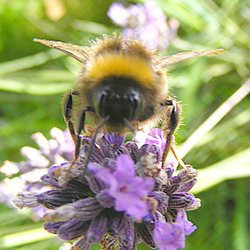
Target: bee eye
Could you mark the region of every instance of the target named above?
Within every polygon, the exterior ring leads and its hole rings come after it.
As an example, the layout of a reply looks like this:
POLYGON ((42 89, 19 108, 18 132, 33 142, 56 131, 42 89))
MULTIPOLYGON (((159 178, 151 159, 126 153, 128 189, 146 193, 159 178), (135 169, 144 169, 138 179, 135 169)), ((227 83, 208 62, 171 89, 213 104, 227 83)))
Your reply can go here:
POLYGON ((139 93, 135 91, 132 91, 131 96, 130 94, 129 99, 131 107, 131 111, 133 111, 132 117, 136 117, 136 116, 140 115, 140 113, 142 110, 142 98, 140 98, 139 93))
POLYGON ((98 95, 97 99, 97 103, 98 103, 100 104, 96 106, 98 107, 97 112, 103 117, 105 117, 105 109, 107 101, 108 95, 107 91, 103 90, 105 91, 103 91, 98 95))

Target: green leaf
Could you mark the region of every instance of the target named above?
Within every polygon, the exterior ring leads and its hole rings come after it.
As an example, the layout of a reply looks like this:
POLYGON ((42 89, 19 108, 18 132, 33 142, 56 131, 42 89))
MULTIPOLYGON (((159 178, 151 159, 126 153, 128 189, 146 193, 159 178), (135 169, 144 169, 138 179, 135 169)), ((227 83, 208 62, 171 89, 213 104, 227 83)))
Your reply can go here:
POLYGON ((14 72, 19 71, 41 65, 45 63, 50 60, 58 58, 63 56, 64 55, 53 50, 47 50, 49 51, 39 53, 34 55, 22 58, 17 59, 7 62, 1 63, 0 66, 0 75, 9 74, 14 72))
POLYGON ((0 239, 0 249, 10 248, 13 247, 17 247, 25 244, 29 244, 35 242, 52 238, 55 236, 47 232, 43 229, 39 227, 31 230, 27 230, 22 232, 11 234, 5 236, 0 239))
POLYGON ((201 170, 199 170, 198 178, 198 182, 197 183, 192 190, 193 193, 199 193, 206 190, 211 188, 216 185, 226 180, 238 178, 250 177, 250 148, 247 149, 237 154, 227 158, 217 163, 207 167, 201 170))
POLYGON ((110 28, 105 25, 98 23, 89 21, 77 20, 74 24, 74 28, 82 32, 85 32, 97 35, 109 34, 112 33, 113 29, 110 28))
POLYGON ((63 82, 57 83, 47 83, 39 82, 35 84, 31 82, 24 82, 12 80, 6 80, 0 79, 0 89, 4 91, 27 94, 36 95, 52 95, 56 94, 63 93, 69 89, 71 85, 70 83, 61 83, 63 82))

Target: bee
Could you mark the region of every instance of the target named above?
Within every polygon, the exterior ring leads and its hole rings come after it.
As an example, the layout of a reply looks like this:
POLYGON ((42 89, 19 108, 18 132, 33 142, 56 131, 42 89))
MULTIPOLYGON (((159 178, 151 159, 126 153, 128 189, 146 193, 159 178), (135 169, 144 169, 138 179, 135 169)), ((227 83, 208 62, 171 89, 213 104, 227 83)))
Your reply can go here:
POLYGON ((68 127, 75 144, 75 152, 74 161, 78 160, 81 143, 81 134, 85 129, 86 114, 93 118, 96 126, 88 158, 85 165, 86 169, 97 134, 101 129, 106 132, 115 132, 121 134, 125 134, 130 131, 135 131, 140 130, 149 125, 155 124, 164 118, 166 125, 166 145, 162 159, 162 167, 170 148, 182 166, 184 164, 174 150, 172 140, 173 135, 179 123, 180 109, 180 105, 169 95, 167 78, 165 70, 168 66, 187 59, 204 56, 216 55, 222 53, 223 49, 186 52, 168 56, 159 56, 156 52, 145 47, 141 41, 123 36, 116 35, 106 36, 94 41, 89 47, 80 46, 56 41, 51 41, 39 39, 34 39, 34 41, 55 49, 62 51, 82 64, 82 70, 77 84, 74 89, 66 93, 63 100, 63 114, 68 127))

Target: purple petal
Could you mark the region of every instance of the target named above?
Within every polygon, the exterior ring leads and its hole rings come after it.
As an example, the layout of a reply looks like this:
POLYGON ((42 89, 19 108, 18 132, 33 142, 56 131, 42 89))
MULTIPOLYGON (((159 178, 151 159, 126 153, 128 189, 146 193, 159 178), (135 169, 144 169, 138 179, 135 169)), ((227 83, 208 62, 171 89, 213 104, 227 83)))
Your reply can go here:
POLYGON ((174 193, 174 194, 170 196, 169 201, 169 207, 172 208, 176 209, 188 207, 192 205, 195 201, 195 198, 193 194, 184 193, 184 192, 182 193, 174 193))
POLYGON ((103 209, 100 204, 96 199, 97 198, 84 198, 86 199, 79 200, 73 203, 72 204, 74 208, 75 213, 74 217, 85 221, 90 220, 100 214, 100 213, 103 209))
POLYGON ((129 15, 126 9, 122 4, 118 3, 113 3, 110 7, 107 14, 117 25, 121 26, 125 26, 127 24, 127 20, 129 16, 129 15))
POLYGON ((182 183, 188 182, 196 178, 198 174, 198 171, 190 166, 188 164, 185 169, 183 169, 179 172, 178 176, 180 179, 182 183))
POLYGON ((162 152, 161 150, 157 145, 153 144, 144 144, 140 149, 140 157, 143 157, 145 155, 150 155, 148 154, 153 155, 151 156, 155 158, 155 163, 160 163, 160 162, 162 159, 162 152))
POLYGON ((165 221, 163 216, 160 216, 158 221, 155 222, 154 231, 154 238, 156 243, 160 250, 168 250, 170 249, 175 250, 179 248, 184 248, 185 246, 185 235, 188 235, 192 233, 196 228, 192 223, 187 220, 187 218, 186 214, 184 210, 180 210, 177 216, 176 222, 172 223, 169 223, 165 221))
POLYGON ((157 128, 155 128, 151 130, 146 139, 146 144, 148 144, 157 145, 161 150, 163 152, 165 148, 166 143, 166 139, 164 138, 162 130, 157 128))
POLYGON ((45 185, 50 185, 52 187, 56 188, 60 188, 60 185, 59 185, 57 180, 56 179, 52 177, 47 174, 43 175, 41 178, 41 182, 45 185))
POLYGON ((19 193, 18 195, 17 193, 17 198, 13 200, 13 202, 17 207, 21 208, 26 207, 31 207, 29 208, 36 207, 39 205, 37 198, 37 195, 32 193, 19 193))
POLYGON ((105 208, 110 208, 114 206, 114 198, 110 196, 109 192, 107 190, 103 190, 101 191, 96 196, 96 198, 101 205, 105 208))
POLYGON ((119 249, 122 250, 135 250, 135 241, 134 243, 135 234, 134 230, 135 230, 134 226, 134 222, 131 219, 127 218, 126 228, 125 226, 123 233, 120 237, 120 245, 119 249))
POLYGON ((185 237, 184 233, 183 226, 176 223, 174 224, 161 222, 157 222, 155 223, 154 234, 154 238, 156 243, 160 250, 175 250, 179 248, 184 248, 185 244, 185 237))
POLYGON ((149 212, 148 207, 145 201, 141 201, 136 197, 132 197, 129 195, 125 196, 121 196, 120 199, 116 199, 115 208, 116 211, 126 211, 126 213, 135 218, 139 220, 141 220, 149 214, 149 212))
POLYGON ((153 179, 149 178, 143 178, 135 176, 135 167, 133 162, 131 158, 127 155, 119 155, 116 161, 117 165, 115 171, 113 172, 106 168, 102 168, 99 166, 93 164, 89 166, 91 170, 101 180, 109 185, 108 189, 108 194, 115 199, 115 208, 117 212, 126 211, 130 215, 140 220, 144 217, 148 215, 148 210, 147 203, 142 199, 145 197, 152 191, 154 187, 154 183, 153 179))
POLYGON ((108 227, 108 221, 107 216, 103 215, 100 215, 96 217, 91 221, 86 237, 87 242, 91 243, 91 244, 99 242, 107 231, 108 227))
POLYGON ((135 174, 134 162, 132 160, 130 156, 126 155, 121 155, 117 157, 117 167, 116 172, 120 174, 125 174, 130 176, 134 176, 135 174))
POLYGON ((91 171, 96 171, 95 176, 104 182, 105 184, 112 185, 116 186, 117 184, 117 182, 109 169, 105 168, 100 168, 98 169, 93 167, 95 166, 91 163, 90 165, 89 163, 89 167, 91 171))
POLYGON ((130 156, 134 162, 137 162, 139 159, 139 149, 136 143, 131 141, 128 142, 124 145, 128 151, 130 155, 130 156))
POLYGON ((46 222, 44 225, 44 229, 49 232, 55 234, 57 234, 59 230, 60 227, 66 223, 64 222, 46 222))
POLYGON ((86 197, 86 194, 78 192, 72 192, 72 190, 50 190, 37 195, 37 199, 39 203, 46 207, 46 208, 53 209, 60 206, 65 205, 65 204, 75 202, 73 201, 78 200, 86 197))
POLYGON ((70 240, 75 239, 83 235, 88 230, 89 226, 90 223, 76 219, 73 219, 69 221, 60 226, 59 230, 58 231, 58 236, 62 239, 66 240, 70 240))
POLYGON ((42 152, 36 149, 31 147, 26 146, 21 149, 21 154, 25 157, 27 161, 31 161, 30 162, 29 164, 31 164, 37 167, 35 168, 43 168, 48 166, 50 162, 49 161, 42 152))
POLYGON ((177 190, 179 192, 186 192, 190 191, 195 184, 196 184, 197 180, 198 179, 194 179, 190 181, 182 184, 182 182, 180 185, 177 190))
POLYGON ((74 218, 84 221, 88 221, 94 218, 100 214, 102 212, 103 208, 100 204, 96 199, 97 198, 86 198, 77 201, 73 203, 67 204, 59 207, 55 210, 46 214, 45 214, 43 219, 47 221, 54 221, 58 220, 63 221, 68 220, 74 218))
POLYGON ((122 235, 124 231, 128 225, 128 216, 127 216, 123 213, 116 213, 112 218, 110 221, 109 230, 110 231, 112 235, 122 235))
POLYGON ((116 133, 111 133, 113 134, 104 134, 105 139, 109 142, 110 146, 111 144, 113 148, 116 149, 120 147, 123 143, 124 141, 124 137, 123 137, 116 133))
POLYGON ((156 244, 153 236, 152 226, 148 223, 141 222, 143 223, 137 223, 136 225, 136 229, 141 237, 148 246, 152 248, 156 248, 156 244))
POLYGON ((150 197, 154 198, 158 203, 157 210, 161 212, 161 213, 165 213, 166 210, 167 212, 168 206, 169 197, 166 193, 159 191, 155 191, 150 194, 150 197))

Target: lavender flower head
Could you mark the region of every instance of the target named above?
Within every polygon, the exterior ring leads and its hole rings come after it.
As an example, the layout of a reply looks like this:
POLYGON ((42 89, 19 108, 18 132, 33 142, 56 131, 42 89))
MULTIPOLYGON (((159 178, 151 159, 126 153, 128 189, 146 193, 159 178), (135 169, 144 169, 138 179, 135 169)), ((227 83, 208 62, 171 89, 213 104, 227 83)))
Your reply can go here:
POLYGON ((147 47, 154 49, 165 50, 175 37, 179 24, 177 20, 171 19, 168 21, 161 9, 157 6, 153 0, 147 0, 143 5, 141 4, 131 5, 127 7, 124 6, 120 3, 116 2, 111 5, 108 11, 108 15, 114 23, 123 28, 123 35, 135 38, 137 38, 144 42, 147 47))
MULTIPOLYGON (((3 180, 0 185, 0 202, 4 203, 10 206, 13 206, 12 201, 18 192, 23 191, 31 191, 38 192, 38 190, 41 192, 49 188, 41 182, 41 176, 47 173, 48 167, 54 164, 59 164, 72 159, 74 152, 74 144, 68 131, 62 131, 58 128, 54 128, 50 130, 51 139, 47 140, 40 132, 34 134, 32 138, 37 145, 38 149, 26 146, 21 149, 21 154, 24 158, 24 160, 20 162, 14 162, 6 161, 2 167, 0 168, 0 172, 6 176, 3 180)), ((36 213, 40 215, 44 209, 36 209, 36 213)))
POLYGON ((44 228, 51 233, 56 234, 65 241, 76 240, 70 248, 68 244, 63 248, 75 250, 89 250, 93 244, 100 244, 101 248, 109 250, 118 248, 122 250, 135 250, 142 241, 151 248, 157 248, 161 250, 172 250, 185 247, 185 236, 191 234, 196 228, 187 218, 186 211, 197 209, 200 205, 200 201, 188 192, 196 182, 196 170, 189 166, 175 174, 176 168, 178 164, 173 160, 166 162, 163 170, 161 166, 162 147, 164 140, 161 129, 153 129, 144 140, 146 143, 139 147, 140 142, 132 141, 124 142, 124 138, 114 134, 105 134, 99 133, 85 175, 83 175, 85 165, 84 164, 90 148, 91 137, 83 141, 80 152, 80 160, 72 166, 70 161, 51 166, 48 171, 42 178, 43 183, 50 186, 50 190, 40 193, 32 192, 20 193, 14 203, 19 207, 35 207, 41 205, 49 209, 43 217, 45 221, 44 228))

